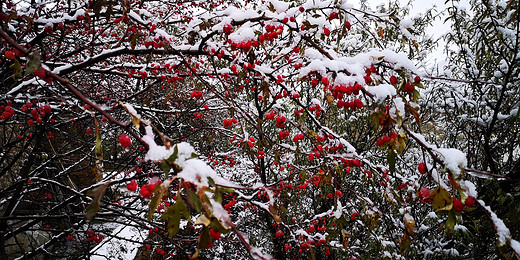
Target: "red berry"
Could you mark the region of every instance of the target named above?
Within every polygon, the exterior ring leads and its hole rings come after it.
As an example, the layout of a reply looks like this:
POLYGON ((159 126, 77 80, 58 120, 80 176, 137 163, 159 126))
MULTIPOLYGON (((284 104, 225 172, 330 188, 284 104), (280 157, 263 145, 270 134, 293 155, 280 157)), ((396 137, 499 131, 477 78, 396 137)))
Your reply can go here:
POLYGON ((423 162, 418 165, 418 169, 421 174, 424 174, 428 171, 427 170, 426 166, 424 162, 423 162))
POLYGON ((330 30, 329 29, 325 27, 323 30, 324 34, 327 36, 331 35, 330 34, 330 30))
POLYGON ((396 84, 398 83, 398 79, 394 76, 391 76, 390 79, 391 84, 395 85, 396 84))
POLYGON ((311 84, 314 86, 318 85, 318 81, 319 83, 318 79, 314 78, 313 80, 312 78, 311 84))
POLYGON ((455 211, 459 212, 463 211, 465 206, 460 199, 458 199, 454 197, 453 200, 453 207, 455 211))
POLYGON ((220 239, 221 235, 221 233, 212 229, 210 229, 210 235, 213 240, 217 240, 220 239))
POLYGON ((126 185, 128 186, 126 186, 129 191, 135 191, 137 188, 137 182, 135 180, 131 180, 131 182, 126 185))
POLYGON ((152 191, 150 190, 149 185, 143 185, 140 190, 140 194, 143 198, 147 198, 151 197, 152 194, 153 188, 152 191))
POLYGON ((423 198, 428 198, 430 196, 431 192, 431 190, 425 187, 422 187, 419 191, 419 195, 423 198))
POLYGON ((300 6, 299 9, 300 12, 304 12, 305 10, 306 9, 302 6, 300 6))
POLYGON ((357 109, 359 109, 363 108, 364 105, 363 104, 361 100, 357 99, 356 99, 352 102, 354 103, 354 107, 357 109))
POLYGON ((86 133, 89 134, 91 133, 91 129, 89 127, 86 129, 86 133))
POLYGON ((475 203, 475 198, 474 198, 470 196, 466 198, 465 202, 465 206, 469 207, 473 207, 475 203))
POLYGON ((15 49, 17 48, 13 49, 14 54, 19 57, 24 57, 25 56, 24 53, 23 53, 17 49, 15 49))
POLYGON ((346 21, 345 23, 345 27, 349 30, 351 29, 351 25, 350 22, 346 21))
POLYGON ((372 78, 368 75, 364 76, 365 83, 368 85, 369 84, 372 82, 372 78))
POLYGON ((127 148, 131 146, 131 139, 127 136, 129 135, 123 134, 122 134, 119 139, 119 141, 122 147, 126 149, 127 148))
POLYGON ((413 92, 415 89, 415 87, 409 83, 406 83, 404 89, 405 92, 413 92))
POLYGON ((13 52, 11 51, 5 51, 4 54, 7 59, 12 60, 16 57, 15 56, 13 52))
POLYGON ((34 70, 33 73, 38 77, 41 79, 44 79, 46 76, 45 69, 43 68, 39 68, 41 69, 34 70))
POLYGON ((329 20, 331 20, 335 19, 339 17, 337 12, 331 12, 329 15, 329 20))
POLYGON ((329 85, 329 81, 327 77, 322 77, 322 80, 321 80, 323 84, 323 85, 328 86, 329 85))
POLYGON ((421 79, 419 76, 415 76, 414 81, 416 83, 420 83, 421 79))
POLYGON ((226 24, 224 27, 223 32, 226 34, 230 34, 232 31, 232 26, 230 24, 226 24))

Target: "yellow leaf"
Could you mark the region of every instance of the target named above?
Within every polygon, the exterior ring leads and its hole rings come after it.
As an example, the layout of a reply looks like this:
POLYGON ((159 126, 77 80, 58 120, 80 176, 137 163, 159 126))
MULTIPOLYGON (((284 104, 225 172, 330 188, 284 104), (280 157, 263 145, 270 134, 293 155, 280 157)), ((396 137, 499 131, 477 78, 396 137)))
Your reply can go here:
POLYGON ((195 253, 192 255, 191 259, 195 259, 198 258, 199 254, 199 250, 197 249, 195 253))
POLYGON ((139 130, 140 125, 141 121, 140 119, 134 116, 132 116, 132 123, 134 127, 138 130, 139 130))
POLYGON ((413 235, 417 233, 417 229, 415 225, 415 222, 412 216, 408 214, 405 214, 404 219, 404 220, 406 231, 409 235, 413 235))
POLYGON ((206 227, 211 223, 210 219, 207 218, 206 215, 202 214, 203 215, 200 215, 197 219, 194 224, 197 225, 202 225, 206 227))
POLYGON ((452 199, 450 193, 445 189, 439 186, 434 190, 431 193, 429 197, 433 199, 433 203, 432 201, 433 206, 436 211, 446 210, 450 210, 452 206, 452 199))

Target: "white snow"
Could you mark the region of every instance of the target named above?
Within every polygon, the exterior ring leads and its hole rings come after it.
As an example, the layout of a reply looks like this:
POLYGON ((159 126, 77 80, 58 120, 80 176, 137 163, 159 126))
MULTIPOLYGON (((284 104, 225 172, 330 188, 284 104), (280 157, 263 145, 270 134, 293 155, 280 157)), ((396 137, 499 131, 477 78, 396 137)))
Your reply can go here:
POLYGON ((518 240, 511 239, 510 244, 511 248, 514 250, 517 255, 520 255, 520 242, 516 241, 518 240))
POLYGON ((248 41, 255 39, 256 37, 254 30, 250 27, 250 22, 247 22, 237 30, 229 35, 228 39, 236 43, 248 41))
POLYGON ((178 143, 177 146, 178 151, 177 158, 175 162, 178 165, 182 168, 186 167, 185 166, 185 161, 191 158, 194 153, 195 153, 195 150, 189 143, 185 142, 180 142, 182 143, 178 143))
POLYGON ((461 168, 465 168, 467 166, 467 162, 466 155, 461 151, 457 149, 451 148, 439 148, 435 150, 440 153, 442 156, 441 160, 442 159, 446 165, 452 172, 455 176, 456 177, 460 174, 461 170, 461 168))
POLYGON ((96 254, 89 259, 93 260, 118 259, 124 260, 129 259, 134 259, 140 247, 143 246, 142 243, 148 235, 148 230, 139 229, 135 227, 124 224, 116 224, 117 228, 112 232, 112 235, 117 237, 106 239, 92 250, 91 253, 96 254))
POLYGON ((140 118, 140 115, 139 114, 131 104, 127 103, 124 104, 129 113, 133 115, 131 116, 135 116, 139 118, 140 118))
POLYGON ((145 160, 157 161, 164 160, 168 158, 172 155, 174 151, 173 147, 172 146, 169 150, 164 146, 160 146, 155 143, 153 131, 151 126, 147 126, 145 127, 146 131, 146 135, 142 137, 143 141, 144 141, 149 145, 149 149, 145 157, 145 160))
POLYGON ((381 85, 374 86, 370 86, 366 87, 366 89, 369 93, 373 94, 375 98, 375 102, 380 103, 386 99, 387 97, 391 97, 395 95, 396 95, 396 91, 395 87, 389 84, 379 84, 381 85))
POLYGON ((181 178, 185 181, 190 182, 200 187, 208 187, 209 185, 208 178, 211 178, 216 184, 229 187, 240 187, 240 186, 219 176, 214 170, 203 161, 199 159, 190 159, 185 161, 183 165, 183 169, 177 176, 181 178))
POLYGON ((477 192, 475 184, 467 180, 462 180, 460 181, 461 187, 465 189, 468 195, 474 198, 477 198, 478 196, 478 192, 477 192))
POLYGON ((490 206, 486 206, 485 202, 482 200, 477 200, 482 207, 487 210, 489 214, 497 232, 499 242, 502 244, 506 244, 507 240, 512 238, 510 236, 510 231, 505 225, 503 221, 491 210, 490 206))
POLYGON ((340 200, 338 200, 337 203, 337 207, 333 214, 333 216, 337 219, 338 219, 342 216, 343 210, 344 209, 342 205, 340 200))

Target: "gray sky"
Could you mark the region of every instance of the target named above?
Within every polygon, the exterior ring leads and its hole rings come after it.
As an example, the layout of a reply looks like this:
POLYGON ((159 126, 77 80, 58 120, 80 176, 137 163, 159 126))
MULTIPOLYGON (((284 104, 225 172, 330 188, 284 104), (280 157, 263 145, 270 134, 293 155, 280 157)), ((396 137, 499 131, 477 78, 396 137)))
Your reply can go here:
MULTIPOLYGON (((451 24, 448 22, 444 22, 447 12, 443 12, 447 6, 450 6, 451 1, 446 5, 444 0, 415 0, 410 7, 410 16, 413 17, 419 15, 435 5, 437 13, 441 13, 441 17, 432 22, 432 26, 428 27, 426 32, 435 38, 438 38, 450 30, 451 24)), ((435 68, 440 68, 444 65, 445 56, 444 52, 445 42, 441 40, 439 43, 439 47, 431 52, 427 67, 431 67, 428 70, 435 68)), ((381 4, 387 4, 389 0, 368 0, 369 5, 372 9, 381 4)), ((470 0, 460 0, 458 5, 465 6, 468 11, 470 6, 468 2, 470 0)), ((355 6, 359 6, 360 0, 348 0, 355 6)), ((403 6, 408 4, 409 0, 399 0, 400 4, 403 6)))

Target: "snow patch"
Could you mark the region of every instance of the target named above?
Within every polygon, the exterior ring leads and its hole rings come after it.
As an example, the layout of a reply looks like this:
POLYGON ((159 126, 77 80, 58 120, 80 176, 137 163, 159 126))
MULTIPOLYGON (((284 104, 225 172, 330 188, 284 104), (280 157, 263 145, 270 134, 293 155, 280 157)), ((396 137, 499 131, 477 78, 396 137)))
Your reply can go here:
POLYGON ((211 178, 214 182, 216 184, 229 187, 238 187, 240 186, 221 177, 209 166, 203 161, 199 159, 188 159, 183 164, 183 169, 177 176, 200 187, 209 187, 209 178, 211 178))
POLYGON ((456 177, 460 174, 461 170, 461 168, 465 168, 467 166, 467 162, 466 155, 461 151, 457 149, 451 148, 440 148, 435 151, 439 152, 442 156, 441 160, 442 159, 448 169, 450 169, 455 176, 456 177))
POLYGON ((477 200, 480 205, 485 209, 487 210, 492 220, 498 235, 499 242, 502 244, 506 244, 506 241, 511 238, 510 237, 510 231, 505 225, 503 221, 491 210, 490 206, 486 206, 485 202, 482 200, 477 200))
POLYGON ((255 39, 256 37, 254 30, 250 27, 250 22, 247 22, 236 31, 230 34, 228 38, 230 40, 236 43, 249 41, 255 39))
POLYGON ((387 97, 391 97, 397 94, 396 93, 395 87, 389 84, 379 84, 381 85, 373 86, 369 86, 365 89, 375 97, 375 102, 380 103, 384 101, 387 97))

